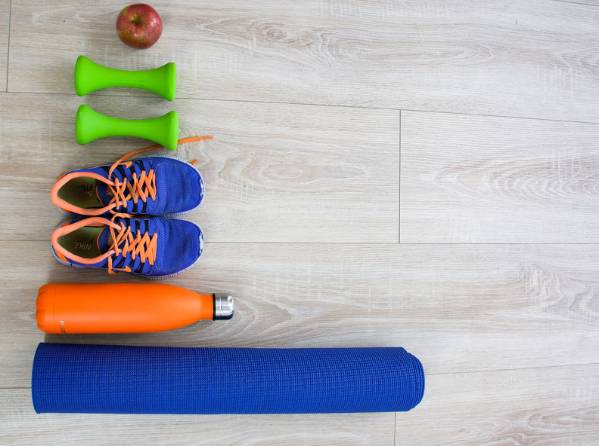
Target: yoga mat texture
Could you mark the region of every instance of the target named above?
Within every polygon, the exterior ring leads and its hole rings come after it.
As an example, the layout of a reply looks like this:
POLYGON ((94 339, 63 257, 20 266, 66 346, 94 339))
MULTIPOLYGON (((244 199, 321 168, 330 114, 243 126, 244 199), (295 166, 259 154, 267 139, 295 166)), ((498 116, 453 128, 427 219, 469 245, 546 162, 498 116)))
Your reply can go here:
POLYGON ((239 414, 407 411, 419 403, 424 392, 424 373, 420 361, 402 348, 332 348, 298 349, 138 347, 40 343, 35 354, 32 377, 32 399, 36 412, 163 414, 239 414))

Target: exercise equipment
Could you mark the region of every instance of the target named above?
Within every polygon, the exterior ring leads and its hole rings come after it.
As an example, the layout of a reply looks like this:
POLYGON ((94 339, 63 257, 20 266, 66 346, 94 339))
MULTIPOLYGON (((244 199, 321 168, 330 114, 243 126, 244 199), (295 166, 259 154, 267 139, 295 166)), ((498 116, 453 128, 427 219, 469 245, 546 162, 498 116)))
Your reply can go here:
POLYGON ((161 96, 170 101, 175 100, 176 90, 176 64, 171 62, 154 69, 133 71, 117 69, 98 64, 86 56, 80 55, 76 61, 74 71, 74 82, 76 94, 82 96, 102 89, 116 87, 133 88, 146 90, 161 96))
POLYGON ((79 107, 76 117, 76 139, 79 144, 87 144, 98 139, 118 136, 143 138, 154 142, 170 150, 176 150, 179 131, 178 116, 175 111, 171 111, 162 116, 154 118, 130 120, 113 117, 102 114, 84 104, 79 107))
POLYGON ((38 347, 34 359, 32 377, 32 399, 35 412, 166 414, 235 414, 369 412, 410 410, 421 401, 424 390, 424 373, 420 361, 402 348, 338 348, 292 349, 140 347, 41 343, 38 347))
POLYGON ((233 297, 222 294, 201 294, 182 287, 157 283, 107 283, 103 284, 83 283, 52 283, 42 286, 39 290, 36 302, 36 317, 38 328, 46 333, 57 334, 128 333, 156 332, 184 327, 200 320, 213 320, 230 319, 234 312, 233 297))

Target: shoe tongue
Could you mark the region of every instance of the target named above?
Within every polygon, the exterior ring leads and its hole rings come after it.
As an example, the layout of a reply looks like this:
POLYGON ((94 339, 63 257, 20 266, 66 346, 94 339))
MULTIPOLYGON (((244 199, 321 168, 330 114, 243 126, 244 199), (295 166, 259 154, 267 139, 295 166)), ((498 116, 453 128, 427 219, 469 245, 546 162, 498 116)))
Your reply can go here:
POLYGON ((98 184, 96 188, 96 192, 99 199, 103 204, 105 207, 110 202, 113 196, 110 192, 109 194, 108 186, 106 183, 99 181, 98 180, 98 184))
MULTIPOLYGON (((106 183, 102 181, 96 181, 96 185, 95 190, 97 198, 99 199, 103 206, 108 205, 112 199, 112 195, 110 192, 106 183)), ((98 167, 83 171, 95 174, 107 178, 107 169, 102 167, 98 167)))
POLYGON ((106 253, 110 248, 112 243, 111 242, 109 227, 105 226, 101 233, 99 235, 97 239, 98 248, 101 253, 106 253))

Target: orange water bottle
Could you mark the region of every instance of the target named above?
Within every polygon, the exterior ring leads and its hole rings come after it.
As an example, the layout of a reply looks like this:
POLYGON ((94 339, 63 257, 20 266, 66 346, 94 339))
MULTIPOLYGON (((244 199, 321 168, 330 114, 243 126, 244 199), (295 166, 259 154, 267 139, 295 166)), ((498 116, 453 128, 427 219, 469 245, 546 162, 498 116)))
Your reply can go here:
POLYGON ((99 284, 49 283, 39 289, 36 305, 36 316, 38 328, 46 333, 57 334, 128 333, 140 333, 155 332, 180 328, 202 320, 230 319, 234 312, 233 297, 223 294, 202 294, 177 286, 155 283, 115 283, 99 284))

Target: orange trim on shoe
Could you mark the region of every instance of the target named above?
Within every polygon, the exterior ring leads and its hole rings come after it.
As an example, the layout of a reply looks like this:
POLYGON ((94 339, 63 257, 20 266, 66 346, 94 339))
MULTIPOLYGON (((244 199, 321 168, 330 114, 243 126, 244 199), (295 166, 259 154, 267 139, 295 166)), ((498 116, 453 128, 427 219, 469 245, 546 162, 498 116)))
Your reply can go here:
POLYGON ((71 172, 59 178, 53 186, 50 193, 52 203, 61 209, 70 212, 86 216, 98 216, 104 214, 116 206, 111 204, 102 208, 92 209, 87 209, 76 206, 64 200, 58 196, 59 190, 66 184, 73 179, 82 177, 95 179, 104 183, 110 187, 114 184, 100 175, 92 172, 71 172))
POLYGON ((58 241, 61 237, 86 226, 106 226, 119 228, 119 226, 107 219, 100 217, 91 217, 73 223, 62 226, 54 230, 51 237, 51 243, 56 253, 61 255, 66 259, 75 261, 79 263, 91 265, 102 261, 114 253, 114 251, 110 251, 94 258, 87 258, 81 257, 65 249, 58 241))

